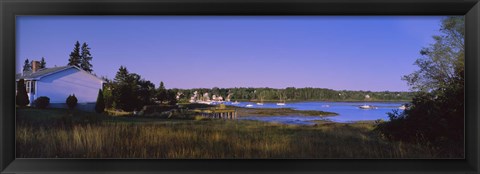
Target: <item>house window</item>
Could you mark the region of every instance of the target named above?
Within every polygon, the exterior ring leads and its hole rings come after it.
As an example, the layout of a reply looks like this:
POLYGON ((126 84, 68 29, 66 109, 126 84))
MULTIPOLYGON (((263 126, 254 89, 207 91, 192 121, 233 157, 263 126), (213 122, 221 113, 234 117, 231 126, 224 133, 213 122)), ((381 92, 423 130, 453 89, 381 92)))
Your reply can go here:
POLYGON ((35 86, 36 82, 35 84, 36 81, 31 81, 31 89, 30 87, 31 91, 29 91, 33 94, 35 94, 35 86))
POLYGON ((25 82, 26 88, 27 93, 30 93, 35 94, 35 81, 27 81, 25 82))
POLYGON ((26 88, 26 92, 29 93, 30 93, 31 86, 31 82, 30 84, 31 81, 27 81, 25 82, 26 88))

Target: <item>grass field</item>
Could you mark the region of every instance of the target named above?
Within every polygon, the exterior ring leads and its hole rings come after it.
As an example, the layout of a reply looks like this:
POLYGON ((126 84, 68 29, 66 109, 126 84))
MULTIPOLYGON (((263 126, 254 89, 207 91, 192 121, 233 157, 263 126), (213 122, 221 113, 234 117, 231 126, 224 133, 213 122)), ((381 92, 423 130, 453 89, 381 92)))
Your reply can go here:
POLYGON ((406 144, 399 142, 389 142, 384 140, 378 135, 372 132, 374 124, 369 122, 345 124, 326 122, 320 122, 315 126, 302 126, 288 125, 242 120, 218 120, 204 119, 188 120, 166 119, 124 116, 111 117, 107 115, 60 109, 42 109, 24 108, 17 110, 16 156, 20 158, 431 158, 442 157, 442 154, 436 153, 435 149, 415 144, 406 144))

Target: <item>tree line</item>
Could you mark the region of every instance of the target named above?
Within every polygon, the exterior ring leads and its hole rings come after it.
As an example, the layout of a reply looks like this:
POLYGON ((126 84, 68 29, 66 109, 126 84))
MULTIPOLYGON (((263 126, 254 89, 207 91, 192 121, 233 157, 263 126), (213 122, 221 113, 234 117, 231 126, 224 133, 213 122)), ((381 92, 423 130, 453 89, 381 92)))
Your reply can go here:
POLYGON ((113 79, 102 77, 105 82, 103 89, 103 98, 106 108, 128 111, 140 110, 145 106, 159 104, 174 105, 178 102, 184 103, 188 103, 196 90, 201 95, 208 93, 211 99, 213 95, 222 96, 225 100, 229 95, 231 101, 239 100, 242 101, 257 101, 261 100, 268 101, 337 101, 409 101, 415 93, 409 92, 396 92, 386 91, 380 92, 364 91, 335 90, 323 88, 299 88, 289 87, 284 89, 266 88, 220 88, 216 87, 212 88, 204 88, 182 89, 175 88, 167 89, 163 81, 159 84, 158 88, 150 81, 143 78, 138 74, 129 72, 127 67, 121 66, 113 79), (367 94, 369 98, 364 98, 367 94))
POLYGON ((207 92, 211 96, 216 95, 225 98, 230 95, 230 101, 238 100, 243 101, 247 100, 256 101, 262 100, 267 101, 334 101, 363 101, 367 100, 372 101, 410 101, 413 95, 413 92, 399 92, 385 91, 379 92, 367 91, 337 90, 322 88, 302 88, 288 87, 283 89, 267 88, 221 88, 216 87, 212 88, 174 89, 183 94, 182 101, 189 99, 193 94, 196 91, 202 95, 207 92), (364 98, 367 94, 371 97, 368 99, 364 98))

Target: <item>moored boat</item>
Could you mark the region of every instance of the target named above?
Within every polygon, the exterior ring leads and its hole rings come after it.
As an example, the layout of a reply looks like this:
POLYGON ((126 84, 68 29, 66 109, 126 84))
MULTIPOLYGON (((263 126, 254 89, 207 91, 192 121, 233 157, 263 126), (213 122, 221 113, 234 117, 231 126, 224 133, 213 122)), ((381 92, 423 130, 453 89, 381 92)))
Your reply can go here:
POLYGON ((377 108, 371 105, 367 105, 365 104, 361 106, 358 107, 361 109, 375 109, 377 108))

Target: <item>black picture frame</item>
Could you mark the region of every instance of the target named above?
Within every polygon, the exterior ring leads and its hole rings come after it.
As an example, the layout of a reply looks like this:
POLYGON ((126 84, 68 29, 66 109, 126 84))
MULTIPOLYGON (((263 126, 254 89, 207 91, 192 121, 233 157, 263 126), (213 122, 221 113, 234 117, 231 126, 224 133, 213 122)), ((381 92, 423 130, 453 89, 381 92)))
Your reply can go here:
POLYGON ((144 173, 296 173, 425 173, 479 173, 480 161, 479 128, 478 110, 479 102, 479 76, 480 40, 480 5, 478 0, 208 0, 202 1, 190 0, 64 0, 0 0, 1 23, 0 24, 1 52, 0 67, 0 169, 2 173, 144 173), (261 160, 257 159, 253 160, 175 160, 157 159, 153 160, 139 159, 15 159, 15 108, 14 104, 15 76, 15 17, 20 15, 466 15, 466 56, 465 60, 466 70, 465 124, 466 148, 465 159, 448 159, 428 160, 406 159, 374 159, 368 160, 340 159, 316 160, 308 159, 277 160, 269 159, 261 160))

